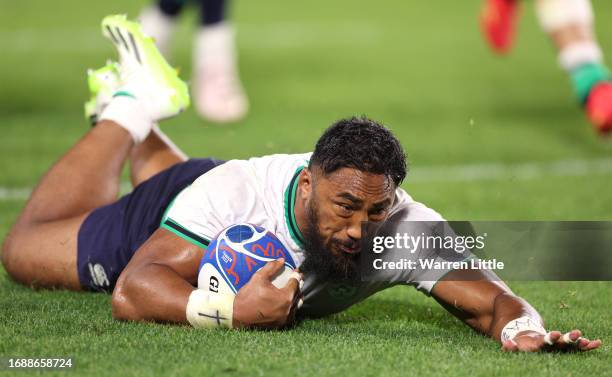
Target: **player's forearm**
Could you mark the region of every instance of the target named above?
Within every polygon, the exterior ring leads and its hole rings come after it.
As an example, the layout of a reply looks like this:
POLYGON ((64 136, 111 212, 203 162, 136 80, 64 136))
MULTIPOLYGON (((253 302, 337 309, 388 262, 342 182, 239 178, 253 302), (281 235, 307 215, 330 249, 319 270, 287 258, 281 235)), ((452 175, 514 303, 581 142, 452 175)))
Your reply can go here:
POLYGON ((488 335, 495 339, 500 340, 502 329, 511 321, 521 317, 528 317, 535 321, 540 323, 543 327, 544 324, 538 312, 525 300, 511 293, 506 292, 498 295, 495 299, 493 307, 493 314, 487 332, 488 335))
POLYGON ((191 293, 195 288, 168 266, 156 264, 149 264, 126 276, 120 278, 114 291, 112 299, 113 317, 122 320, 151 321, 179 323, 187 323, 186 314, 186 307, 191 293))

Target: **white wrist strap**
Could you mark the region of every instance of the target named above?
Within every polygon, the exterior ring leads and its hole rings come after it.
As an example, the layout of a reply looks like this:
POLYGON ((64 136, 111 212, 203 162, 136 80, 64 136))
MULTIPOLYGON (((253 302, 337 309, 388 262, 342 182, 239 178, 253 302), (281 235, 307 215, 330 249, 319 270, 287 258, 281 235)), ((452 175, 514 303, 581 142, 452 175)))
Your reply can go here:
POLYGON ((235 296, 232 294, 225 294, 210 292, 200 289, 196 289, 190 294, 186 310, 186 316, 189 323, 196 328, 232 328, 233 318, 233 304, 235 296))
POLYGON ((540 323, 531 318, 527 316, 524 316, 513 320, 507 323, 502 330, 501 335, 501 340, 505 341, 513 339, 519 332, 528 331, 533 331, 541 334, 546 336, 546 330, 542 327, 540 323))

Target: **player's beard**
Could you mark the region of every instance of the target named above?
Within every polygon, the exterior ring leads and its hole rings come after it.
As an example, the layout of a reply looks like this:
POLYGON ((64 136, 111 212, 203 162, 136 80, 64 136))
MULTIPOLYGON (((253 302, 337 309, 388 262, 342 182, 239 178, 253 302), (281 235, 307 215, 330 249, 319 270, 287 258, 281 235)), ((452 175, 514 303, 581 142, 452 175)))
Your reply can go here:
MULTIPOLYGON (((318 209, 315 201, 312 198, 307 207, 306 215, 307 225, 304 235, 305 260, 300 267, 300 271, 306 274, 312 273, 321 278, 332 280, 355 280, 359 278, 358 260, 358 256, 340 252, 339 256, 331 253, 325 243, 323 237, 319 232, 318 223, 318 209)), ((332 239, 331 243, 341 243, 341 241, 332 239)))

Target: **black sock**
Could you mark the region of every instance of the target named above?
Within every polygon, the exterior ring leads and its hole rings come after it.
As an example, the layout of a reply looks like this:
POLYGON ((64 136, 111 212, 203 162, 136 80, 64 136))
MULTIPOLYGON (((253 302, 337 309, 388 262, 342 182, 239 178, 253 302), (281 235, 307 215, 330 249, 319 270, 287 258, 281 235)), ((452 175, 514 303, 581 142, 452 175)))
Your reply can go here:
POLYGON ((225 15, 227 8, 228 0, 200 0, 200 15, 201 13, 200 21, 202 25, 207 26, 215 24, 221 22, 225 19, 225 15))
POLYGON ((188 0, 158 0, 158 5, 160 9, 165 15, 173 17, 178 15, 186 4, 188 0))

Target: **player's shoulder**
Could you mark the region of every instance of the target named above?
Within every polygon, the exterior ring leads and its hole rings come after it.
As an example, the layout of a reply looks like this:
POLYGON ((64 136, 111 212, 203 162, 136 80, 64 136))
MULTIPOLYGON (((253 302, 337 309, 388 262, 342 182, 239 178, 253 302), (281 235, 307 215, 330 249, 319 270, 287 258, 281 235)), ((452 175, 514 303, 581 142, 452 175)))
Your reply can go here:
POLYGON ((394 219, 405 221, 442 221, 445 219, 437 211, 420 202, 414 200, 405 190, 398 186, 395 193, 395 199, 390 216, 394 219))
POLYGON ((291 154, 275 154, 256 157, 253 157, 245 161, 258 171, 270 169, 275 169, 277 173, 286 171, 293 173, 294 170, 308 165, 312 152, 307 153, 291 154))
POLYGON ((194 185, 204 185, 208 182, 213 181, 217 184, 221 183, 225 180, 230 180, 236 183, 236 179, 255 179, 263 175, 270 174, 277 177, 284 175, 293 175, 297 169, 308 165, 309 160, 312 153, 291 154, 276 154, 252 157, 247 159, 235 159, 229 160, 200 176, 194 181, 194 185))
POLYGON ((303 153, 299 154, 277 154, 251 158, 244 162, 244 167, 258 183, 259 186, 264 187, 266 192, 273 195, 281 195, 286 190, 287 186, 294 182, 300 171, 309 164, 310 157, 311 153, 303 153))

